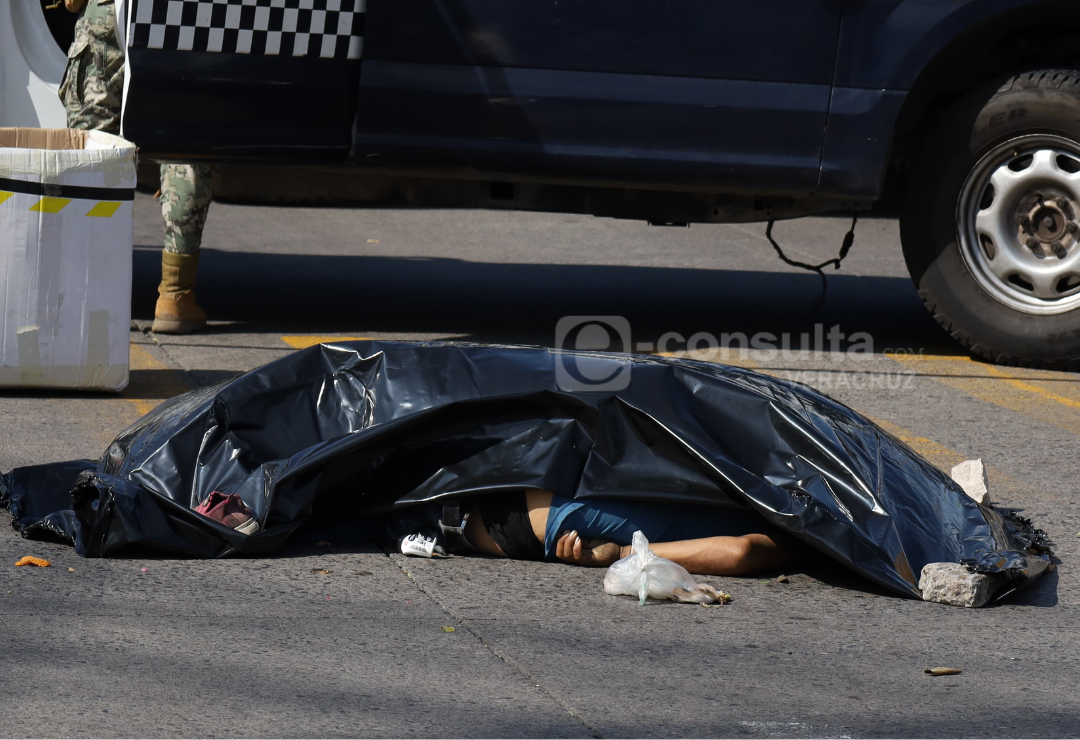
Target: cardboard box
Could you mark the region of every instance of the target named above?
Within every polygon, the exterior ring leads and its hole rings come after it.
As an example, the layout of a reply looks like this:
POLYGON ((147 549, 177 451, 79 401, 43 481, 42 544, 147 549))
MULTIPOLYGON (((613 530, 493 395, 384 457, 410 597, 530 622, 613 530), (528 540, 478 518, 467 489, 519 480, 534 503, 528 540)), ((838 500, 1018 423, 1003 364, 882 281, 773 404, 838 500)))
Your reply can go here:
POLYGON ((128 384, 134 189, 136 182, 136 148, 124 139, 100 132, 63 129, 0 128, 0 387, 67 388, 122 390, 128 384))

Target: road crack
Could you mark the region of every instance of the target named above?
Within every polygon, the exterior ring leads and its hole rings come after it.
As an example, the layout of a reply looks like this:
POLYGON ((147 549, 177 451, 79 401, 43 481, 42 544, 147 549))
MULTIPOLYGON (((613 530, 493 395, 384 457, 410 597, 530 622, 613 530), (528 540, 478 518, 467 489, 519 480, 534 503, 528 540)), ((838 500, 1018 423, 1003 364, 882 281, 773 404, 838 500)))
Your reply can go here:
POLYGON ((456 622, 456 628, 465 630, 470 634, 492 655, 528 681, 544 696, 572 717, 584 727, 592 737, 601 740, 604 736, 575 710, 564 702, 555 694, 541 683, 539 679, 511 657, 501 651, 472 626, 465 617, 457 614, 448 606, 442 602, 434 592, 427 589, 421 581, 418 573, 409 571, 404 565, 395 562, 391 554, 384 552, 389 560, 409 578, 417 589, 441 609, 451 621, 456 622))

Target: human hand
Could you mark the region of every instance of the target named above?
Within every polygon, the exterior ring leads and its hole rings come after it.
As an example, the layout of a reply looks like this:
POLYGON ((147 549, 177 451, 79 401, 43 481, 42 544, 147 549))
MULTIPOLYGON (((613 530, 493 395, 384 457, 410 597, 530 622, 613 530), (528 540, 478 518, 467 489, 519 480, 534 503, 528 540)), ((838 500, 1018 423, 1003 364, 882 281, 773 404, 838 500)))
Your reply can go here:
POLYGON ((623 548, 614 542, 600 539, 583 540, 575 530, 561 535, 557 541, 556 552, 557 558, 564 562, 590 567, 606 567, 620 559, 623 548))

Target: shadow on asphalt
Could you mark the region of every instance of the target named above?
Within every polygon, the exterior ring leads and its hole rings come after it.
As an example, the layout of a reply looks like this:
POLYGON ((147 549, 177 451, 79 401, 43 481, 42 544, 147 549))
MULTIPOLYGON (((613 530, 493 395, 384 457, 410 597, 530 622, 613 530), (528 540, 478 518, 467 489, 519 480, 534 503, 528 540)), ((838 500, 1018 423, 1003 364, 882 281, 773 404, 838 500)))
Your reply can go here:
POLYGON ((1026 606, 1046 608, 1058 606, 1058 593, 1059 577, 1055 568, 1055 571, 1045 574, 1026 587, 1010 594, 1001 600, 987 606, 992 608, 1000 606, 1026 606))
MULTIPOLYGON (((129 384, 121 393, 102 391, 69 390, 61 389, 0 389, 0 398, 38 398, 54 401, 77 400, 146 399, 167 399, 191 390, 193 386, 186 381, 183 375, 172 369, 131 369, 129 384)), ((233 371, 207 370, 198 370, 189 372, 198 387, 205 387, 234 377, 240 373, 233 371)))
MULTIPOLYGON (((810 314, 821 287, 816 274, 626 266, 475 263, 452 259, 263 254, 207 250, 203 250, 197 294, 213 320, 237 322, 218 331, 284 333, 344 333, 365 332, 447 334, 474 341, 554 344, 555 325, 562 316, 624 316, 631 324, 634 342, 657 342, 666 332, 677 332, 688 338, 698 332, 754 335, 763 332, 774 334, 777 347, 788 334, 791 348, 799 348, 803 332, 812 338, 817 324, 825 335, 835 324, 847 338, 860 331, 871 335, 875 353, 891 349, 957 354, 959 347, 933 322, 907 278, 861 277, 839 272, 829 274, 828 297, 818 316, 810 314)), ((159 250, 139 247, 135 250, 133 318, 151 320, 159 274, 159 250)), ((827 340, 816 346, 823 351, 833 349, 827 340)))

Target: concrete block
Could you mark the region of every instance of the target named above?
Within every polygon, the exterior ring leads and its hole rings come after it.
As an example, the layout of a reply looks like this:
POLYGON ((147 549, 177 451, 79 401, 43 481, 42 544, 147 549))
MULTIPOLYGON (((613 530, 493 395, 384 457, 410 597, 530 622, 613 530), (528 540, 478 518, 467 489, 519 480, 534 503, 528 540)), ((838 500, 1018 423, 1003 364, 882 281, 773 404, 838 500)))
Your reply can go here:
POLYGON ((957 563, 944 562, 927 564, 922 568, 919 585, 924 600, 964 607, 978 607, 987 603, 992 595, 994 581, 991 576, 969 571, 967 567, 957 563))
POLYGON ((951 478, 959 484, 970 497, 981 504, 989 506, 990 502, 986 472, 981 459, 965 461, 953 467, 951 473, 951 478))

